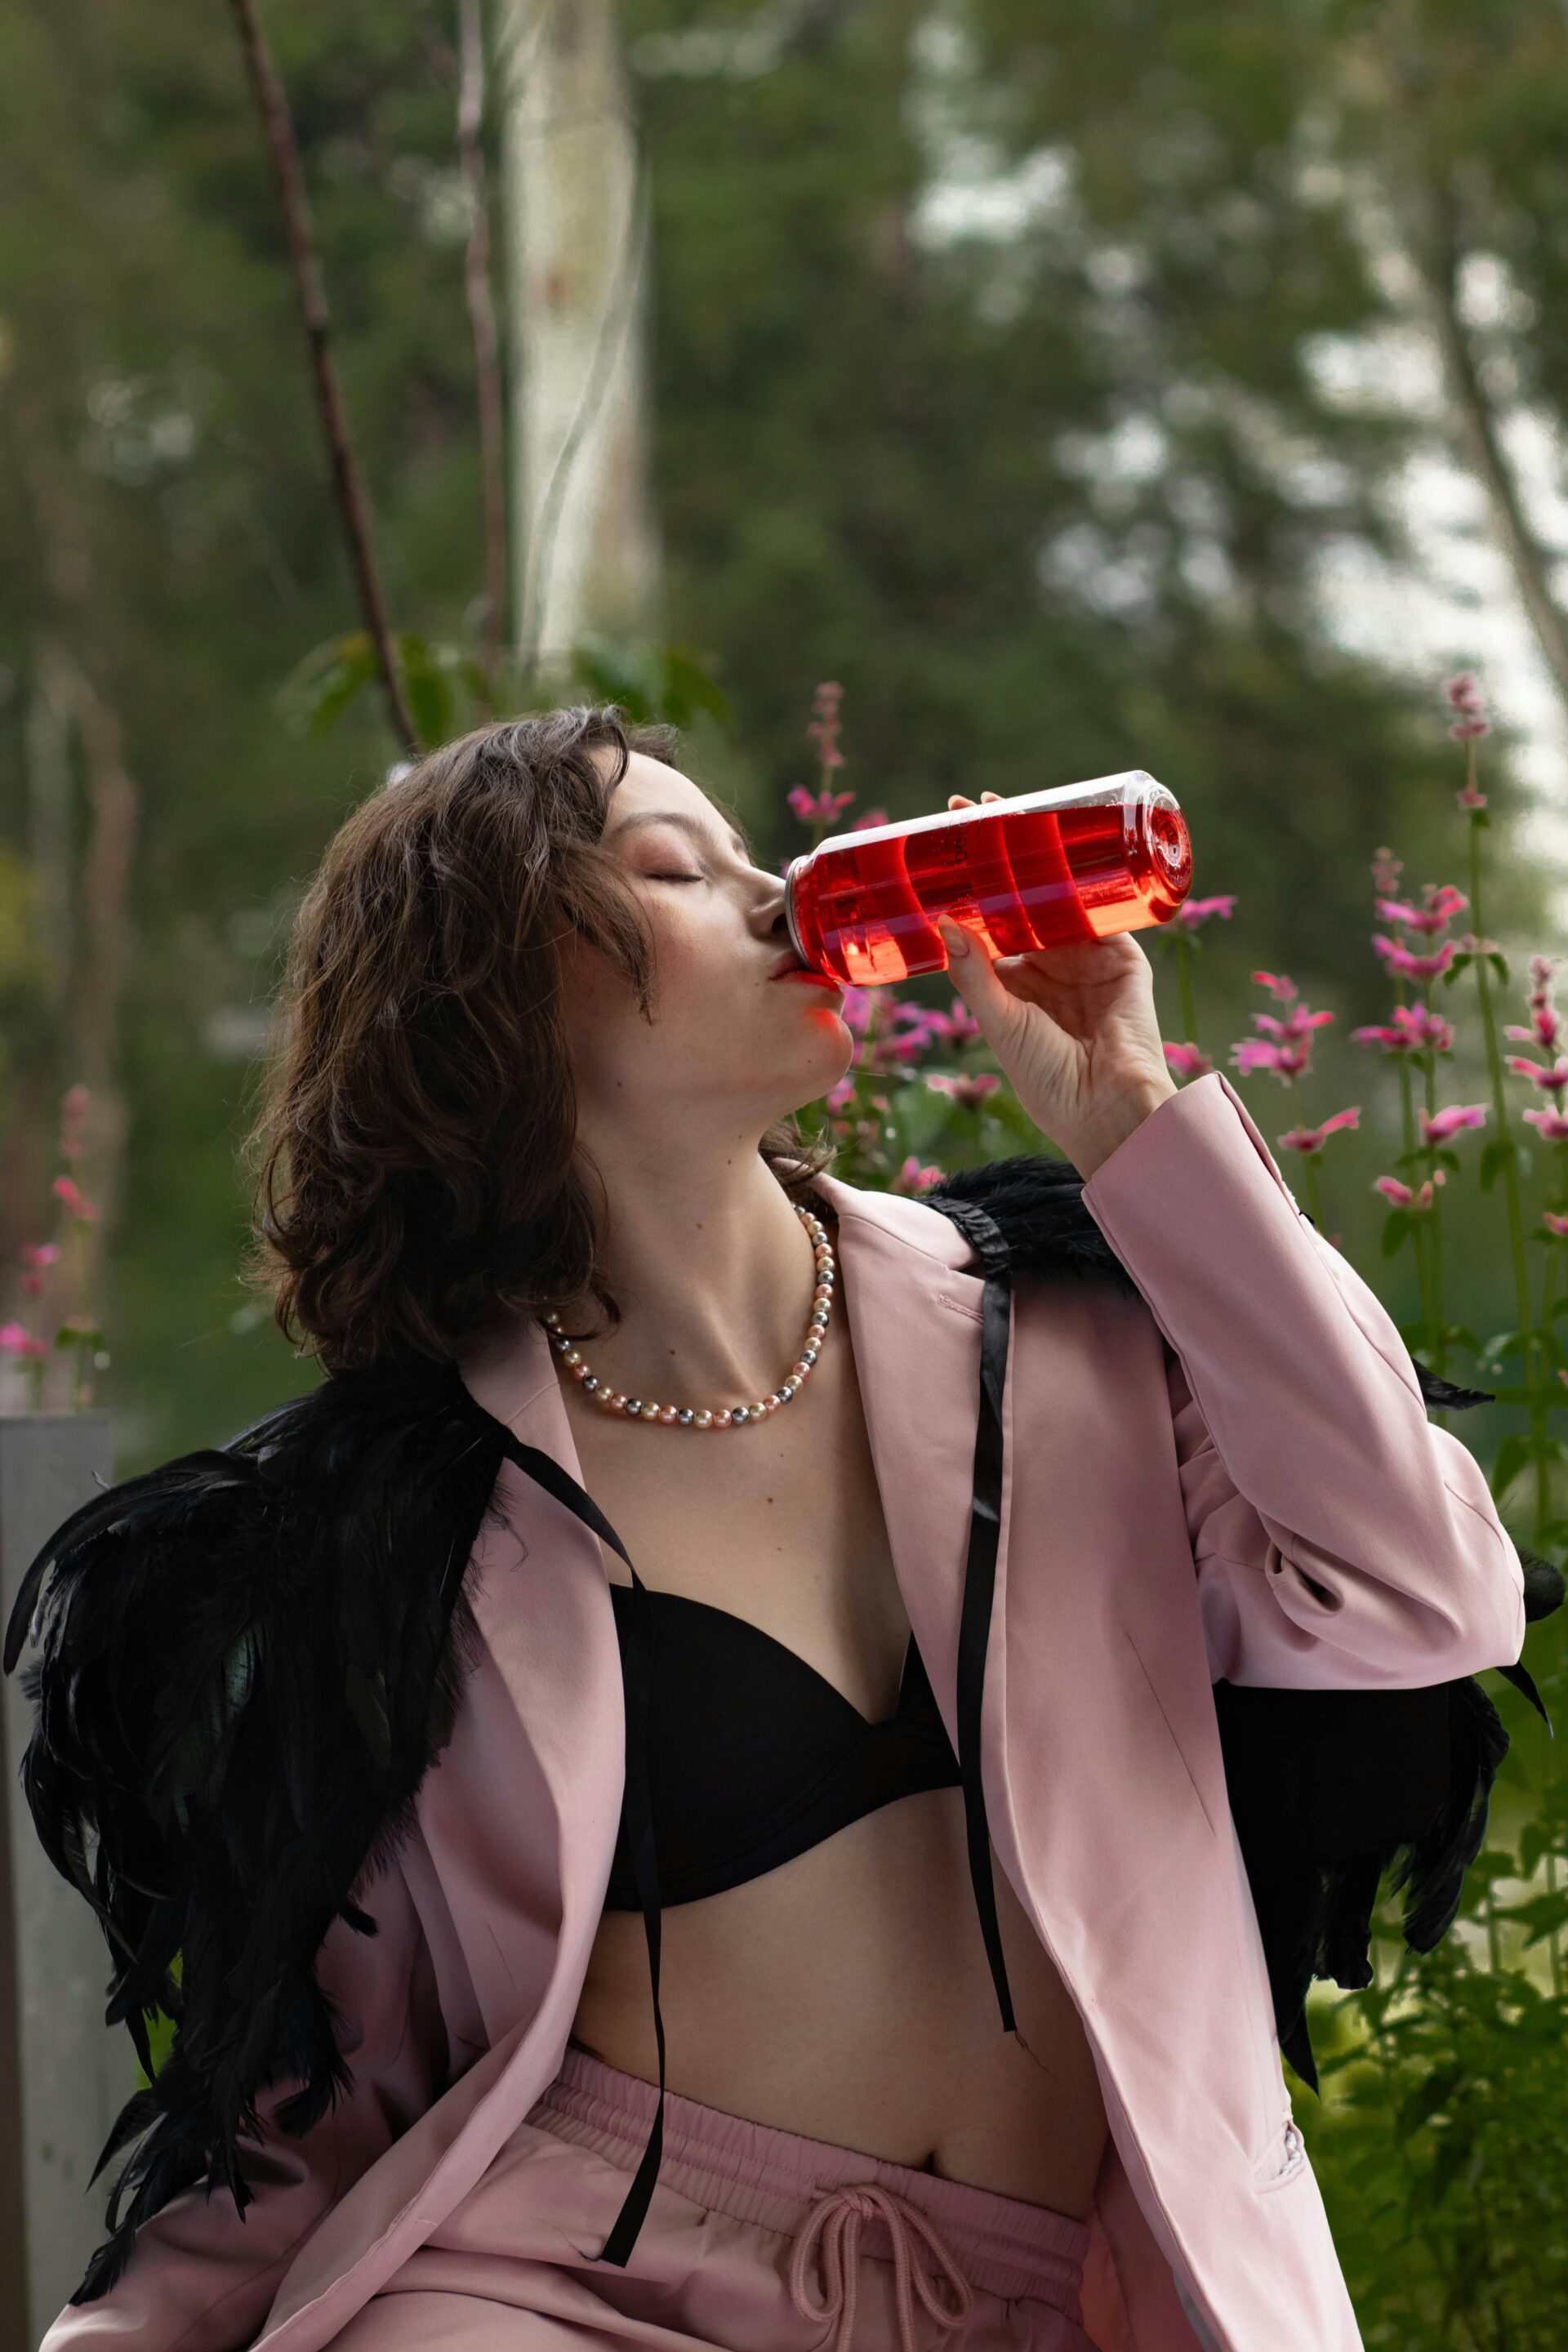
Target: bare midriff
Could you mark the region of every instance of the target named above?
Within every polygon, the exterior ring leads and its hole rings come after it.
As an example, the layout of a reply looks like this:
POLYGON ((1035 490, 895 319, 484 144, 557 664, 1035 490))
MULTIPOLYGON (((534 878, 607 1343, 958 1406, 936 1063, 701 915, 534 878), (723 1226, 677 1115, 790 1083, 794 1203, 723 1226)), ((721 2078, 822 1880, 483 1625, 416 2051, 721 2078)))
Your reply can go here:
MULTIPOLYGON (((1108 2134, 1095 2065, 1076 2006, 993 1852, 993 1876, 1017 2032, 1005 2032, 971 1889, 961 1787, 907 1795, 853 1822, 783 1865, 711 1897, 663 1907, 659 1995, 667 2042, 666 2089, 731 2114, 1087 2220, 1108 2134)), ((795 1402, 758 1426, 716 1433, 630 1425, 591 1406, 557 1362, 586 1486, 626 1546, 645 1584, 702 1601, 750 1620, 811 1664, 871 1723, 894 1714, 910 1627, 896 1576, 864 1421, 847 1322, 839 1307, 817 1366, 795 1402)), ((571 2038, 605 2063, 654 2084, 658 2074, 646 1934, 640 1911, 602 1915, 571 2038)), ((601 1545, 610 1580, 630 1585, 624 1561, 601 1545)))

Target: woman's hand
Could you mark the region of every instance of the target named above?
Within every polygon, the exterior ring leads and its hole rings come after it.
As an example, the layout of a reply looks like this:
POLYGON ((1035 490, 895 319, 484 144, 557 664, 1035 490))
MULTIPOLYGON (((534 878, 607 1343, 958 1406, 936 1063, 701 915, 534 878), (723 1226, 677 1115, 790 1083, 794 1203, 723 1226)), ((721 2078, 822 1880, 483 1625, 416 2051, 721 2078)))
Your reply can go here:
MULTIPOLYGON (((1154 1008, 1152 966, 1132 933, 1124 933, 993 960, 950 918, 937 923, 950 954, 950 975, 1024 1108, 1086 1179, 1156 1106, 1178 1091, 1167 1067, 1154 1008)), ((973 800, 953 793, 949 807, 973 807, 973 800)), ((986 792, 982 802, 1002 797, 986 792)))

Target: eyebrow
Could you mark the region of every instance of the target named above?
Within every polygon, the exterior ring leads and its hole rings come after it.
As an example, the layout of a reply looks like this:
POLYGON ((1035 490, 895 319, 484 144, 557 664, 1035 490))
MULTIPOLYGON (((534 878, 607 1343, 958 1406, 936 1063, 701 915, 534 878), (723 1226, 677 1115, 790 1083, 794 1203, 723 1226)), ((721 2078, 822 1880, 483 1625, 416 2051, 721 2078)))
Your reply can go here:
MULTIPOLYGON (((638 827, 657 823, 668 824, 685 832, 701 844, 711 845, 711 835, 702 821, 684 811, 643 811, 626 818, 606 831, 603 836, 605 841, 638 827)), ((742 856, 750 862, 755 862, 752 845, 743 827, 731 818, 729 822, 731 834, 742 856)))

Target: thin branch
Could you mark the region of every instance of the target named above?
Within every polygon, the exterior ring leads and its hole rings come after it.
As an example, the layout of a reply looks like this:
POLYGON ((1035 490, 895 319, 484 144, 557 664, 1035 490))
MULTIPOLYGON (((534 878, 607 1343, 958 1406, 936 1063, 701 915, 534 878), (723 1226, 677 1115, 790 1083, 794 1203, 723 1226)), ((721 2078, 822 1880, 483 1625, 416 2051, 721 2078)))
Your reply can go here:
POLYGON ((469 202, 470 224, 465 257, 465 284, 475 355, 480 453, 485 611, 483 669, 492 699, 502 640, 508 563, 508 534, 503 394, 496 316, 490 280, 489 197, 482 133, 485 74, 481 0, 459 0, 460 74, 458 115, 458 138, 461 170, 469 202))
POLYGON ((539 655, 544 597, 571 468, 603 402, 622 339, 629 331, 650 233, 646 154, 640 142, 634 148, 634 171, 626 219, 613 276, 599 322, 590 367, 571 425, 558 450, 545 494, 534 514, 526 579, 522 628, 521 667, 524 677, 531 677, 539 655))
POLYGON ((347 542, 363 621, 374 646, 395 731, 411 757, 422 749, 396 667, 384 596, 371 550, 368 515, 331 348, 330 318, 296 141, 281 82, 263 37, 254 0, 230 0, 249 79, 263 124, 284 216, 297 297, 306 334, 321 424, 327 446, 336 501, 347 542))

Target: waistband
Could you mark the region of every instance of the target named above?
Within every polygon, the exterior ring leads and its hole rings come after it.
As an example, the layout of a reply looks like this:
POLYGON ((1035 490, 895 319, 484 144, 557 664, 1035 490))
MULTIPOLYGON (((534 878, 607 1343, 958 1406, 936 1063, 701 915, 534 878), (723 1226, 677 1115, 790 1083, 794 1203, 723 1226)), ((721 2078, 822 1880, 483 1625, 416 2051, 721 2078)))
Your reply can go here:
MULTIPOLYGON (((730 2115, 667 2090, 660 2184, 737 2220, 799 2237, 834 2223, 836 2217, 857 2216, 870 2231, 864 2252, 883 2261, 890 2259, 878 2221, 885 2226, 900 2266, 900 2221, 908 2221, 903 2250, 910 2252, 920 2225, 899 2209, 914 2207, 951 2251, 970 2285, 1000 2297, 1037 2299, 1080 2324, 1079 2284, 1089 2240, 1089 2224, 1050 2209, 730 2115), (873 2192, 859 2205, 848 2191, 873 2192)), ((530 2123, 594 2150, 629 2171, 639 2158, 660 2096, 658 2085, 616 2069, 569 2042, 559 2073, 529 2116, 530 2123)), ((915 2267, 933 2268, 928 2242, 915 2267)), ((833 2252, 824 2241, 825 2268, 833 2252)))

